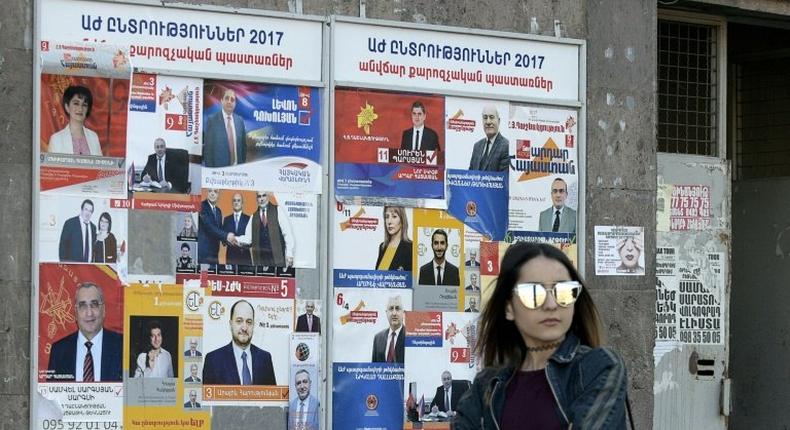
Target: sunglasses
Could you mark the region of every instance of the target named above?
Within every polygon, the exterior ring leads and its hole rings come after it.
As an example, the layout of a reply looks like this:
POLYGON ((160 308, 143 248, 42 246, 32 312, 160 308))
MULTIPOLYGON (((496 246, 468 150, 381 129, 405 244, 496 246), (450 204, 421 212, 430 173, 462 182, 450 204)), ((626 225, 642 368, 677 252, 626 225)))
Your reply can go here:
POLYGON ((523 305, 529 309, 538 309, 545 303, 547 296, 547 292, 551 292, 554 296, 555 301, 559 307, 569 307, 573 305, 578 298, 582 291, 582 284, 576 281, 562 281, 553 283, 540 283, 530 282, 517 284, 514 288, 515 293, 523 305), (543 286, 553 284, 553 288, 547 288, 543 286))

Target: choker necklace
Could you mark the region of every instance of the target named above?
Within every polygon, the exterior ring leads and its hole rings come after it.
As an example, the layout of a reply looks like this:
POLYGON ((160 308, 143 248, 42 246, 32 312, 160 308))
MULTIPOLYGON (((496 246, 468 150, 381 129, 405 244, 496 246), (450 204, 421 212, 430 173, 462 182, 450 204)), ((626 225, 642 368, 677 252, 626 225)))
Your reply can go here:
POLYGON ((559 346, 563 341, 561 340, 556 342, 547 344, 539 347, 526 347, 528 353, 529 352, 536 352, 550 350, 555 348, 559 346))

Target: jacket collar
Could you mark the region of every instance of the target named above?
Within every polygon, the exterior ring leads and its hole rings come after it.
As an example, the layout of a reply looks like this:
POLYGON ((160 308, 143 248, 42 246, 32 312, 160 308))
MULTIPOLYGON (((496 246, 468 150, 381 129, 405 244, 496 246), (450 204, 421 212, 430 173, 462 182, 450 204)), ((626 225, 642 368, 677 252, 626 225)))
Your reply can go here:
POLYGON ((567 363, 572 361, 578 350, 580 343, 580 339, 574 335, 570 330, 566 335, 565 339, 555 353, 550 358, 550 360, 560 363, 567 363))

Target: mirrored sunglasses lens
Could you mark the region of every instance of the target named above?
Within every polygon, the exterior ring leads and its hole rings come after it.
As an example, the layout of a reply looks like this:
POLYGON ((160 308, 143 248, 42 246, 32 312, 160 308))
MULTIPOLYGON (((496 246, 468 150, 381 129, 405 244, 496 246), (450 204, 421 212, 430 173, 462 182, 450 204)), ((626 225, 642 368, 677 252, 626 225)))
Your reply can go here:
POLYGON ((556 300, 559 306, 567 307, 573 305, 577 299, 581 291, 581 284, 574 282, 561 282, 556 284, 554 288, 556 300))
POLYGON ((539 284, 526 283, 517 285, 517 293, 522 303, 526 307, 530 309, 536 309, 543 305, 546 299, 546 295, 547 293, 543 286, 539 284))

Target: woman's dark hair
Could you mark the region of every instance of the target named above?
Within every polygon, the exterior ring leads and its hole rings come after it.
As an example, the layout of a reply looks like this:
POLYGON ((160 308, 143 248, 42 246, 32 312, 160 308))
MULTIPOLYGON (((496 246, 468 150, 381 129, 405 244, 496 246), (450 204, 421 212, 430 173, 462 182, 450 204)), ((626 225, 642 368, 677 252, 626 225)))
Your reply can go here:
MULTIPOLYGON (((542 256, 559 262, 567 269, 571 279, 584 284, 577 271, 564 253, 552 245, 526 242, 520 242, 512 245, 507 249, 500 265, 500 272, 493 291, 482 311, 479 323, 479 336, 476 348, 477 353, 481 356, 484 366, 497 366, 519 367, 526 357, 526 345, 514 322, 506 319, 505 314, 506 306, 513 297, 513 289, 518 280, 520 270, 523 265, 534 258, 542 256)), ((586 286, 574 305, 574 315, 569 331, 579 338, 582 344, 592 347, 600 346, 602 342, 600 321, 597 310, 586 286)))
MULTIPOLYGON (((63 95, 63 99, 62 99, 64 107, 69 104, 73 97, 78 96, 84 99, 84 100, 88 106, 85 116, 87 119, 90 115, 92 104, 92 96, 91 92, 87 87, 74 85, 66 88, 63 95)), ((69 115, 66 110, 67 117, 69 115)))
POLYGON ((100 228, 100 225, 102 218, 106 219, 108 222, 108 233, 111 232, 112 228, 112 220, 110 214, 107 212, 103 212, 99 217, 99 223, 98 227, 100 228))

